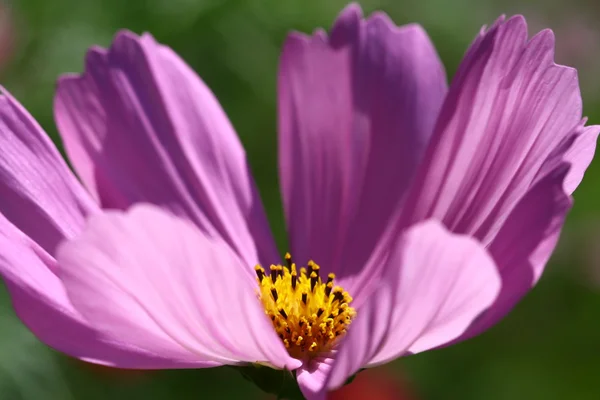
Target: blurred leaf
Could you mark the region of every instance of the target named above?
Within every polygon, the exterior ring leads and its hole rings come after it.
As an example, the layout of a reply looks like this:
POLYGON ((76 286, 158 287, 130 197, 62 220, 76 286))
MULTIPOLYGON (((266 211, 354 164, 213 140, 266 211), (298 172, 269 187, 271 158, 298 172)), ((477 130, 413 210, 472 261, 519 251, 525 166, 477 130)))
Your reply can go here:
POLYGON ((15 316, 9 302, 5 288, 0 286, 0 341, 0 392, 3 399, 19 400, 62 399, 68 400, 73 398, 64 379, 63 372, 59 365, 55 354, 38 341, 21 323, 15 316))

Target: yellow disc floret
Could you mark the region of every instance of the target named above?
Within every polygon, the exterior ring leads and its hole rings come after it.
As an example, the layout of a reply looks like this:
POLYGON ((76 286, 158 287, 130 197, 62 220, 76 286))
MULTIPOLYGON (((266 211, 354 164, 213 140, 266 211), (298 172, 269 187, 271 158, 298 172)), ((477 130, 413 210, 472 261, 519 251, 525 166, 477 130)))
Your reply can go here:
POLYGON ((306 267, 298 270, 289 253, 285 255, 286 265, 271 265, 269 274, 258 264, 255 269, 258 278, 260 294, 260 299, 275 329, 291 356, 300 359, 311 358, 323 352, 329 351, 346 332, 348 327, 357 312, 350 306, 352 299, 349 294, 340 287, 334 284, 335 275, 331 273, 327 276, 327 280, 323 282, 320 276, 320 266, 310 260, 306 267))

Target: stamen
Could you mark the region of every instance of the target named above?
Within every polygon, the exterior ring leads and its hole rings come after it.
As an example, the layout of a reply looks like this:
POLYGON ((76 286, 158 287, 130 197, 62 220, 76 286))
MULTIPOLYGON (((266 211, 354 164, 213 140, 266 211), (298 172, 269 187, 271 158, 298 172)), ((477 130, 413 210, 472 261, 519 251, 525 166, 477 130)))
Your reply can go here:
POLYGON ((294 291, 296 289, 297 281, 297 274, 294 267, 294 269, 291 274, 291 286, 294 291))
POLYGON ((280 307, 279 312, 283 318, 287 320, 288 317, 287 314, 284 309, 281 308, 280 307))
POLYGON ((334 285, 335 275, 331 273, 327 275, 326 283, 320 279, 320 266, 311 260, 305 268, 299 268, 299 273, 290 253, 286 253, 284 265, 270 265, 270 275, 265 275, 264 269, 260 266, 255 267, 260 293, 260 298, 276 332, 292 357, 303 359, 314 357, 319 354, 331 350, 336 344, 339 338, 345 334, 349 325, 356 314, 355 310, 351 307, 352 297, 340 287, 334 285))
POLYGON ((265 276, 265 272, 263 268, 259 265, 255 266, 255 271, 257 275, 260 284, 262 281, 265 276))
POLYGON ((329 297, 333 288, 333 284, 332 282, 328 282, 326 285, 325 290, 325 294, 327 298, 329 297))
POLYGON ((330 274, 329 272, 328 277, 326 284, 332 283, 335 278, 335 274, 331 273, 330 274))
POLYGON ((334 301, 336 301, 336 300, 341 303, 342 302, 344 298, 343 294, 341 290, 336 289, 334 292, 334 301))
POLYGON ((277 271, 277 266, 275 265, 271 265, 269 269, 270 269, 270 276, 274 284, 276 282, 277 278, 277 274, 276 269, 277 271))
POLYGON ((314 271, 313 271, 310 276, 311 292, 313 292, 318 279, 318 274, 314 271))
POLYGON ((314 263, 311 259, 307 264, 307 271, 306 275, 310 277, 311 273, 312 274, 314 263))

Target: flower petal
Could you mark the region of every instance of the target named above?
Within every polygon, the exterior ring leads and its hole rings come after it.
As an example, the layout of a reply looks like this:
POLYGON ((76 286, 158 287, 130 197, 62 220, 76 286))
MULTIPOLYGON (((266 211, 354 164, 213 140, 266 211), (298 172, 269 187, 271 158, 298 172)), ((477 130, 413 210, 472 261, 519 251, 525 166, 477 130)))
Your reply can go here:
POLYGON ((325 400, 327 397, 327 393, 322 390, 330 372, 334 358, 327 358, 321 359, 317 358, 307 365, 303 366, 297 370, 297 381, 302 393, 307 400, 325 400))
POLYGON ((563 159, 572 165, 565 179, 564 185, 564 189, 568 194, 572 194, 581 182, 584 174, 591 162, 595 152, 598 135, 600 132, 600 126, 596 125, 582 128, 581 133, 578 135, 573 144, 565 153, 563 159))
MULTIPOLYGON (((358 310, 347 336, 340 345, 330 372, 321 390, 325 387, 330 391, 338 387, 361 368, 386 362, 410 352, 415 353, 439 346, 459 336, 481 312, 492 304, 500 290, 500 279, 493 260, 482 246, 472 238, 452 234, 435 221, 426 221, 410 228, 396 245, 388 260, 388 265, 380 280, 381 284, 358 310)), ((313 393, 318 386, 312 381, 313 393)))
POLYGON ((49 138, 26 110, 9 94, 0 88, 4 94, 0 98, 0 191, 0 213, 49 253, 53 254, 60 240, 71 237, 80 231, 88 214, 97 210, 96 206, 64 162, 49 138))
POLYGON ((291 359, 267 318, 257 297, 256 290, 243 275, 241 261, 229 247, 219 239, 208 237, 187 220, 178 218, 152 205, 136 205, 127 213, 116 211, 91 218, 88 227, 80 237, 61 246, 58 257, 66 290, 76 309, 99 331, 145 350, 170 357, 224 364, 236 364, 240 362, 260 362, 283 368, 295 369, 301 362, 291 359))
POLYGON ((104 207, 124 209, 137 202, 154 203, 190 220, 211 236, 221 236, 249 265, 258 262, 257 255, 270 264, 279 259, 254 182, 251 177, 243 148, 226 116, 212 93, 191 69, 170 49, 159 44, 148 34, 139 37, 129 32, 121 32, 116 36, 110 50, 92 49, 87 56, 85 74, 60 79, 55 102, 55 115, 68 154, 83 180, 104 207))
POLYGON ((535 182, 540 170, 552 151, 579 127, 581 119, 581 99, 575 70, 554 64, 554 37, 550 30, 544 30, 527 42, 527 22, 521 17, 514 17, 505 22, 501 20, 477 39, 465 58, 452 84, 413 190, 403 212, 405 226, 429 218, 440 219, 452 232, 472 234, 486 244, 490 244, 510 213, 535 182))
POLYGON ((446 91, 445 74, 435 50, 423 29, 416 24, 398 28, 383 14, 378 13, 366 20, 361 19, 362 13, 358 5, 354 4, 345 9, 337 20, 329 38, 320 30, 312 37, 292 33, 285 43, 279 75, 279 161, 283 200, 293 256, 301 264, 312 258, 325 269, 343 275, 355 275, 361 270, 391 220, 390 216, 399 208, 428 140, 446 91))
POLYGON ((539 278, 557 243, 566 215, 572 204, 571 198, 564 191, 563 187, 568 170, 568 164, 563 163, 539 180, 529 191, 510 214, 502 228, 489 247, 490 253, 496 262, 502 278, 502 290, 495 302, 457 341, 463 340, 476 335, 489 328, 506 315, 533 286, 539 278))
POLYGON ((198 362, 185 362, 181 359, 171 360, 123 342, 118 338, 109 338, 92 329, 73 307, 67 296, 61 281, 52 271, 56 270, 56 261, 39 246, 17 229, 0 214, 0 274, 8 288, 16 314, 29 329, 42 341, 53 348, 74 357, 87 361, 121 368, 152 369, 195 367, 204 366, 198 362))

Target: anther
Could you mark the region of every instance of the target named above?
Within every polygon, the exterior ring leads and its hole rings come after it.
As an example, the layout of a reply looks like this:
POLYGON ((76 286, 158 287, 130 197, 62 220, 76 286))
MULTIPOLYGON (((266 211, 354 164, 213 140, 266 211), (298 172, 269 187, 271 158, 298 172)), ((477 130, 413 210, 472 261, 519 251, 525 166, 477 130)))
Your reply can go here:
POLYGON ((326 285, 325 289, 324 289, 326 297, 329 297, 333 288, 333 282, 328 282, 326 285))
POLYGON ((297 280, 297 274, 295 270, 291 272, 291 283, 292 289, 296 290, 297 280))
POLYGON ((337 300, 341 303, 344 298, 343 294, 341 290, 338 290, 334 291, 334 301, 337 300))
POLYGON ((318 275, 317 272, 313 271, 310 275, 311 291, 313 291, 318 279, 318 275))
POLYGON ((307 294, 308 293, 304 292, 301 297, 303 304, 306 305, 307 303, 307 294))
POLYGON ((285 258, 286 264, 289 270, 290 269, 293 262, 292 263, 292 258, 289 252, 285 254, 285 258))
POLYGON ((276 289, 275 288, 271 288, 271 293, 273 297, 273 298, 275 301, 276 302, 278 298, 278 294, 276 289))
POLYGON ((314 272, 316 272, 317 277, 319 277, 320 271, 320 266, 318 264, 314 263, 313 262, 312 268, 314 272))
POLYGON ((283 318, 287 320, 288 317, 287 314, 283 308, 280 308, 278 311, 279 313, 283 318))
POLYGON ((318 316, 316 317, 320 317, 324 312, 324 309, 323 308, 319 308, 316 314, 318 316))
POLYGON ((315 264, 314 261, 310 260, 307 264, 307 271, 306 275, 310 277, 314 268, 315 264))
POLYGON ((327 284, 332 283, 335 278, 335 274, 331 273, 329 273, 328 276, 327 283, 326 281, 327 284))
POLYGON ((277 266, 273 265, 271 265, 270 268, 270 275, 273 282, 274 283, 276 282, 277 278, 277 266))
POLYGON ((265 277, 264 270, 260 265, 256 265, 258 266, 255 266, 255 271, 257 275, 259 282, 262 282, 263 278, 265 277))

